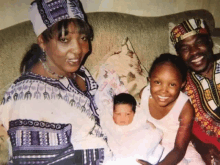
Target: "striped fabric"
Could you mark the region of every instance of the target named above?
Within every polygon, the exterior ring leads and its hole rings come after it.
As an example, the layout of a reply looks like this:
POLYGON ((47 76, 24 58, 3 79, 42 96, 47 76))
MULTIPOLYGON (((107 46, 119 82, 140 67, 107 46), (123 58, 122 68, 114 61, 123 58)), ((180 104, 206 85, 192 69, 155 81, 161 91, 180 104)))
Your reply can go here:
POLYGON ((195 110, 195 122, 193 128, 193 134, 197 137, 202 141, 206 143, 211 143, 217 147, 220 151, 220 60, 219 60, 214 64, 213 75, 214 75, 212 80, 210 80, 200 75, 193 72, 192 73, 188 73, 187 78, 187 83, 185 87, 185 91, 189 97, 190 95, 191 101, 195 110))
POLYGON ((180 41, 183 40, 188 37, 197 34, 208 34, 208 32, 206 28, 205 23, 202 19, 188 19, 190 20, 186 20, 174 27, 171 31, 171 33, 170 38, 173 44, 174 45, 180 41))
POLYGON ((8 132, 10 137, 13 150, 13 164, 20 165, 30 164, 43 165, 57 165, 61 164, 74 165, 88 165, 86 164, 95 165, 99 165, 103 163, 104 159, 104 148, 95 149, 77 150, 75 152, 71 143, 71 130, 72 126, 69 124, 61 124, 45 122, 41 121, 25 120, 18 120, 10 121, 10 128, 8 132))
POLYGON ((38 36, 45 30, 49 27, 53 26, 56 23, 60 21, 65 19, 76 18, 85 21, 84 15, 82 9, 78 0, 34 0, 31 4, 29 11, 29 13, 30 19, 33 25, 34 30, 37 36, 38 36))
POLYGON ((64 160, 69 159, 73 160, 74 154, 73 146, 70 141, 71 135, 71 128, 72 128, 70 124, 58 124, 45 122, 41 121, 25 120, 15 120, 10 122, 10 128, 8 132, 10 137, 13 150, 13 163, 17 165, 34 164, 56 164, 57 162, 61 163, 64 160))
POLYGON ((94 95, 97 90, 98 86, 85 67, 81 66, 78 72, 79 75, 85 79, 87 90, 83 92, 80 90, 74 80, 66 78, 58 80, 45 77, 35 74, 31 72, 27 72, 17 79, 7 91, 0 106, 0 121, 6 128, 10 137, 12 152, 10 164, 17 165, 29 165, 33 164, 38 165, 73 165, 78 164, 82 165, 86 164, 97 165, 102 165, 104 158, 104 148, 107 148, 106 141, 99 124, 99 120, 97 111, 97 107, 94 101, 94 95))

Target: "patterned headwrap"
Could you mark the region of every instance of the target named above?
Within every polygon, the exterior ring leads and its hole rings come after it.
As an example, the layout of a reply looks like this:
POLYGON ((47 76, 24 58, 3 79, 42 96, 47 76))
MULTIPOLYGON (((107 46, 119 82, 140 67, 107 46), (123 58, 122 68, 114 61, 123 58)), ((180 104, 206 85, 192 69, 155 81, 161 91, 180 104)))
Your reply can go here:
POLYGON ((173 44, 174 45, 180 41, 183 40, 188 37, 197 34, 208 34, 208 31, 206 26, 205 25, 204 20, 200 19, 188 19, 190 20, 186 20, 174 27, 171 31, 171 33, 170 38, 173 44))
POLYGON ((81 8, 78 0, 36 0, 31 3, 31 5, 29 11, 29 16, 31 21, 33 25, 34 30, 37 36, 38 36, 45 30, 61 20, 73 18, 77 18, 82 20, 85 21, 84 15, 81 8))

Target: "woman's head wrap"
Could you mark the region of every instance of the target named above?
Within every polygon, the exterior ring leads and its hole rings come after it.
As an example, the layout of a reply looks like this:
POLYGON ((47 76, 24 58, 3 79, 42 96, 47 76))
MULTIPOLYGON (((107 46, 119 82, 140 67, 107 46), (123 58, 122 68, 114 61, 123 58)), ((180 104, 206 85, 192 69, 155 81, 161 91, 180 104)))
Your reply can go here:
POLYGON ((80 19, 84 21, 85 21, 85 19, 84 14, 79 1, 77 0, 36 0, 31 3, 31 5, 29 11, 29 16, 33 26, 35 34, 38 36, 44 31, 48 28, 52 26, 56 23, 60 21, 65 19, 76 18, 80 19))

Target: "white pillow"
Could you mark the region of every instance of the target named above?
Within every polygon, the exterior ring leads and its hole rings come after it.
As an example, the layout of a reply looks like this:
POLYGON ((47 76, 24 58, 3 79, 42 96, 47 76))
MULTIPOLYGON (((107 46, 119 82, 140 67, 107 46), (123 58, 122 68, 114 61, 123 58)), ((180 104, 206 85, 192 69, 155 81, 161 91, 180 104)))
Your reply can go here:
POLYGON ((130 94, 134 96, 137 102, 139 102, 140 101, 139 94, 142 88, 147 85, 147 79, 148 73, 146 69, 144 68, 139 59, 137 54, 135 52, 129 39, 126 37, 122 42, 122 44, 120 48, 115 49, 111 51, 103 57, 101 65, 98 65, 94 67, 90 73, 92 73, 92 75, 97 82, 97 78, 101 72, 101 71, 106 70, 109 72, 109 71, 114 72, 118 75, 120 81, 125 87, 130 94))

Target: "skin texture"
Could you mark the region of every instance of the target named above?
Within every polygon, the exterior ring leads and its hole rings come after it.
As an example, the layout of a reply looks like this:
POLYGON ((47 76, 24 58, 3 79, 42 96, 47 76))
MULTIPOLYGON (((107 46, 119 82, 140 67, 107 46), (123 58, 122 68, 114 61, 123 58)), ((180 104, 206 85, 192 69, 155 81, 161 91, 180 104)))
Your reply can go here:
MULTIPOLYGON (((182 87, 184 86, 184 82, 182 82, 181 75, 171 63, 163 63, 165 64, 158 65, 152 73, 152 77, 150 77, 150 81, 152 98, 149 99, 149 108, 151 116, 157 119, 161 119, 167 115, 170 111, 175 103, 178 96, 182 87)), ((164 160, 159 163, 159 165, 175 165, 180 162, 183 158, 190 140, 191 134, 192 124, 194 116, 194 109, 189 101, 187 101, 182 110, 179 117, 179 127, 174 144, 174 148, 170 152, 164 159, 164 160)), ((150 163, 148 163, 142 160, 137 160, 141 164, 146 165, 150 163)))
POLYGON ((213 56, 212 47, 210 47, 208 46, 206 41, 205 38, 200 35, 194 35, 185 39, 179 43, 179 47, 178 52, 179 56, 184 60, 186 64, 189 68, 191 70, 206 77, 211 79, 212 77, 213 61, 213 56))
POLYGON ((128 104, 117 104, 114 106, 113 117, 114 122, 118 125, 128 125, 133 121, 134 113, 132 109, 132 106, 128 104))

